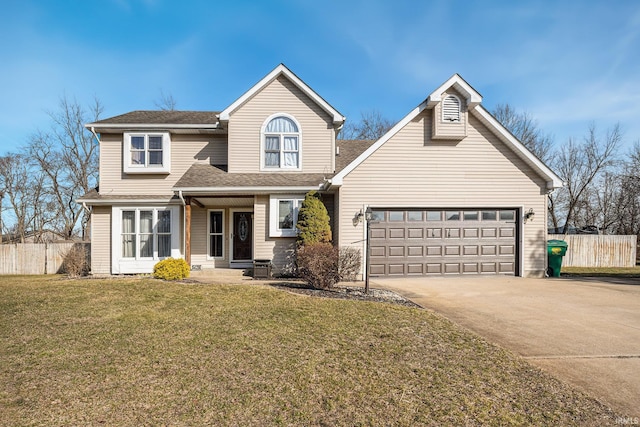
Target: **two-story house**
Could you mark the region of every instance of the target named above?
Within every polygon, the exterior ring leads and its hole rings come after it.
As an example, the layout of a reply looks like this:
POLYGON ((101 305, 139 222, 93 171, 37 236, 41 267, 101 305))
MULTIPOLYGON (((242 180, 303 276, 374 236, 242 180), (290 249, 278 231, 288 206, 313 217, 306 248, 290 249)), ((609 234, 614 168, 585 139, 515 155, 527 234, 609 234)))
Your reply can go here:
POLYGON ((91 209, 92 274, 149 273, 156 262, 166 257, 182 257, 203 269, 251 267, 253 259, 271 259, 277 274, 289 271, 294 257, 297 211, 305 194, 318 189, 331 217, 335 245, 359 247, 365 261, 367 222, 365 212, 370 212, 370 275, 504 274, 542 276, 546 267, 546 194, 562 184, 560 178, 522 145, 481 106, 482 97, 457 74, 449 78, 378 141, 343 141, 335 139, 346 118, 286 67, 281 64, 222 111, 136 111, 85 125, 100 139, 100 186, 79 200, 91 209))

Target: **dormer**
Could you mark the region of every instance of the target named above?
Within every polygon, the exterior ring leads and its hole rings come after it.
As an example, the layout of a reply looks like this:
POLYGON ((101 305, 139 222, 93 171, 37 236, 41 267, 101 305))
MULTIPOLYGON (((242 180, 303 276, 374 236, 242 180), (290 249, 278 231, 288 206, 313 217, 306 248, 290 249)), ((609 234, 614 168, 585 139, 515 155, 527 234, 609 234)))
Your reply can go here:
POLYGON ((457 74, 455 74, 432 93, 427 99, 427 108, 432 109, 432 139, 460 141, 467 136, 468 120, 468 112, 481 103, 482 99, 481 95, 477 92, 457 74))

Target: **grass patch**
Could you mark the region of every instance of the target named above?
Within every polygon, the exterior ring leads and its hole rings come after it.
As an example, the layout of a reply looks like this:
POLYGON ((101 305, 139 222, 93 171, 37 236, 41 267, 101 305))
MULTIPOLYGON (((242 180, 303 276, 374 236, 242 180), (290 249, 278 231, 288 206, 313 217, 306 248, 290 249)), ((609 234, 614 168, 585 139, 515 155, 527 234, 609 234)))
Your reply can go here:
POLYGON ((527 362, 430 312, 389 304, 306 297, 259 285, 199 285, 161 282, 154 280, 65 280, 47 277, 0 277, 0 425, 407 425, 614 425, 615 414, 607 407, 547 375, 527 362))
POLYGON ((630 278, 640 277, 640 266, 633 267, 562 267, 561 272, 563 274, 574 276, 591 277, 632 277, 630 278))

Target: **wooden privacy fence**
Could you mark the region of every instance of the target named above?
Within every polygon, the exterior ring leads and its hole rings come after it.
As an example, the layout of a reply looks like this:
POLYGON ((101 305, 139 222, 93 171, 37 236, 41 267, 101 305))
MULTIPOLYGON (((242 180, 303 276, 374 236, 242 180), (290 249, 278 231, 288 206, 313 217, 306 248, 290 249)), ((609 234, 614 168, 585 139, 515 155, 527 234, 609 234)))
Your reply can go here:
POLYGON ((51 274, 62 273, 64 268, 66 259, 71 250, 75 248, 83 248, 86 255, 87 263, 90 250, 90 242, 66 242, 64 243, 34 243, 12 244, 4 244, 0 245, 0 274, 51 274))
POLYGON ((559 235, 555 234, 547 237, 551 239, 565 240, 568 245, 567 253, 562 262, 563 267, 632 267, 636 265, 637 235, 591 235, 587 234, 569 235, 559 235))

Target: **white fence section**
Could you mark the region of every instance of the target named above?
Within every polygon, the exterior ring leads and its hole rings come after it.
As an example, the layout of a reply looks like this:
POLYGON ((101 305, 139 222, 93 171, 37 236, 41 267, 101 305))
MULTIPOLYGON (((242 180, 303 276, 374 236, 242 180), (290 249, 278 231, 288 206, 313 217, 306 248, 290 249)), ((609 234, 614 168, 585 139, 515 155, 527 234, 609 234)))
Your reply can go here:
POLYGON ((88 255, 90 247, 90 242, 66 242, 64 243, 35 243, 13 244, 4 244, 0 245, 0 274, 7 275, 50 274, 62 273, 66 256, 73 247, 84 247, 88 255))
POLYGON ((565 235, 560 235, 554 234, 547 237, 551 239, 565 240, 568 245, 567 253, 562 262, 563 267, 632 267, 636 265, 637 245, 637 235, 591 235, 587 234, 565 235))

